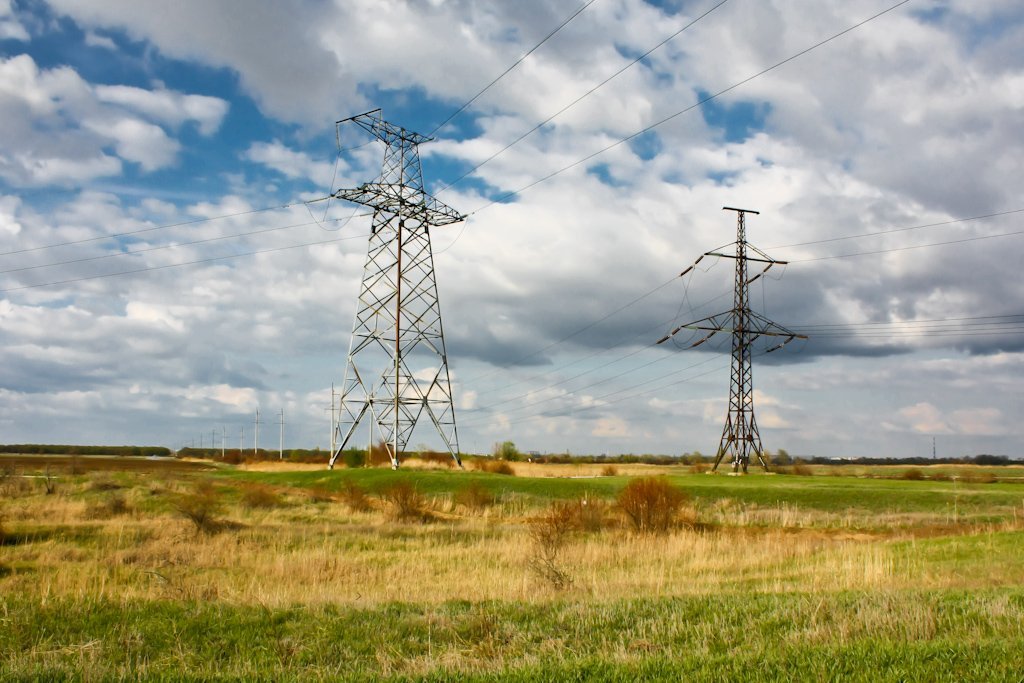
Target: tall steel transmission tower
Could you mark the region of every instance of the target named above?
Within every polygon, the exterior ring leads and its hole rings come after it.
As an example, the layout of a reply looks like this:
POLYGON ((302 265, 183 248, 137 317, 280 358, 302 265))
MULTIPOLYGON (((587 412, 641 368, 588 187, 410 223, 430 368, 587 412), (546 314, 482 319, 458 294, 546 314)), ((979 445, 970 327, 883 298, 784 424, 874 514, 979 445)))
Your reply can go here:
POLYGON ((778 350, 794 339, 806 339, 805 335, 795 333, 752 311, 749 305, 748 286, 775 265, 783 265, 788 262, 773 259, 746 241, 745 213, 760 214, 756 211, 723 206, 723 210, 737 211, 737 236, 734 255, 721 252, 733 244, 703 254, 688 268, 679 275, 684 276, 707 255, 735 259, 734 305, 731 310, 678 326, 656 343, 661 344, 685 329, 695 331, 702 336, 690 345, 690 349, 700 345, 719 332, 729 332, 732 336, 732 351, 729 405, 725 424, 713 467, 716 471, 725 454, 729 454, 734 472, 747 470, 751 454, 755 454, 763 468, 767 469, 754 412, 752 369, 752 343, 760 337, 773 337, 779 339, 765 353, 778 350), (748 278, 748 261, 765 264, 759 273, 748 278), (747 249, 755 252, 756 256, 748 256, 747 249))
POLYGON ((465 216, 428 195, 424 190, 418 145, 431 139, 384 121, 379 109, 337 122, 353 122, 386 145, 380 178, 357 188, 339 190, 331 196, 374 209, 368 248, 340 399, 340 414, 336 429, 341 438, 336 441, 329 463, 331 469, 364 417, 369 418, 369 442, 372 447, 374 425, 388 450, 393 469, 399 467, 399 455, 404 450, 419 418, 426 413, 457 463, 461 466, 454 410, 430 240, 430 228, 463 221, 465 216))

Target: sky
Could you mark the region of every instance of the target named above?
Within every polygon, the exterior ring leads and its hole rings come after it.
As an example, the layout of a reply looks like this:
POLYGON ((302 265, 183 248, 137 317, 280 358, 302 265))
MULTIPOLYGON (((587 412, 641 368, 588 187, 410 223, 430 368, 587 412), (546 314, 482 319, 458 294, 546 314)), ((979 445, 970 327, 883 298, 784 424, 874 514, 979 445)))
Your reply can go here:
MULTIPOLYGON (((750 285, 751 309, 809 338, 754 358, 755 408, 765 449, 830 457, 960 456, 987 453, 1024 457, 1024 278, 1024 153, 1024 5, 1014 0, 786 0, 521 0, 252 0, 244 5, 204 0, 0 0, 0 442, 252 446, 257 408, 262 448, 285 447, 329 447, 331 386, 342 384, 371 220, 359 206, 321 199, 378 177, 384 149, 356 126, 334 122, 378 107, 388 122, 434 138, 419 148, 427 191, 469 218, 431 231, 461 451, 480 454, 509 439, 522 451, 588 454, 715 452, 725 419, 730 377, 728 334, 692 350, 685 342, 655 344, 670 328, 731 308, 733 261, 709 256, 680 278, 699 255, 735 241, 736 216, 722 206, 747 208, 747 240, 776 259, 789 261, 750 285)), ((430 422, 419 424, 410 446, 440 447, 430 422)))

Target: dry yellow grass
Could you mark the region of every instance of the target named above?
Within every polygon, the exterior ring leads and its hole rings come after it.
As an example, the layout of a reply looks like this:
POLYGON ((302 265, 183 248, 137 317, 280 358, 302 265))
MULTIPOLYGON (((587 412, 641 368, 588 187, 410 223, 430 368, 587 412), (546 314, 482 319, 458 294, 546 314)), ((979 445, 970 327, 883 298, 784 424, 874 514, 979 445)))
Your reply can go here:
MULTIPOLYGON (((298 492, 286 496, 287 506, 260 510, 230 504, 223 515, 232 524, 218 535, 201 535, 169 509, 143 511, 170 489, 185 489, 186 485, 172 482, 163 487, 135 487, 123 492, 130 512, 107 519, 89 518, 87 502, 63 496, 31 495, 8 503, 3 514, 8 528, 37 539, 4 548, 3 563, 15 570, 0 581, 3 590, 41 598, 194 599, 272 606, 331 603, 370 605, 393 601, 432 603, 450 600, 543 601, 563 597, 529 570, 533 548, 522 508, 500 505, 476 515, 465 514, 444 496, 433 503, 440 520, 430 525, 389 522, 382 505, 368 512, 352 513, 340 504, 313 504, 298 492)), ((739 510, 726 501, 702 513, 704 521, 727 520, 734 526, 716 531, 678 531, 666 536, 637 536, 621 528, 571 535, 557 562, 573 579, 572 593, 601 601, 647 596, 654 597, 738 591, 780 592, 796 590, 835 591, 994 585, 1007 580, 1024 582, 1022 567, 997 567, 965 577, 955 567, 922 569, 921 562, 886 538, 823 529, 821 514, 785 507, 739 510)))

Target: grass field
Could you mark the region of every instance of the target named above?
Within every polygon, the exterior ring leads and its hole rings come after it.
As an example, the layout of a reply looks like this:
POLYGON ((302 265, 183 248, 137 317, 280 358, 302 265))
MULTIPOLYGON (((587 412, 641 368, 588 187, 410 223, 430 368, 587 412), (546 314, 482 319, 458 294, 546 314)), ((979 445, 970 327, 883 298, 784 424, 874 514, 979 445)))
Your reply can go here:
POLYGON ((601 476, 601 466, 515 466, 518 476, 436 468, 328 470, 285 467, 58 472, 24 462, 18 471, 6 468, 0 486, 0 680, 234 679, 239 680, 643 680, 1021 680, 1024 669, 1024 494, 1020 468, 995 468, 995 483, 972 468, 947 468, 935 479, 903 479, 900 470, 813 470, 814 476, 693 474, 685 467, 622 466, 616 476, 601 476), (688 496, 668 534, 636 533, 615 502, 629 482, 655 472, 688 496), (411 502, 398 497, 396 482, 406 483, 411 502))

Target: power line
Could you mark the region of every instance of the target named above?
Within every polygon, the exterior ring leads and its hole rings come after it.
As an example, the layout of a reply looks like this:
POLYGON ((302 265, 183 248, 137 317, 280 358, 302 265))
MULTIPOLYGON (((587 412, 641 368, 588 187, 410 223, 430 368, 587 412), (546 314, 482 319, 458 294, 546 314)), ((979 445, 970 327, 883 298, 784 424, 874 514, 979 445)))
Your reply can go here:
MULTIPOLYGON (((530 359, 581 334, 622 311, 636 304, 664 288, 680 277, 676 276, 622 305, 600 318, 553 342, 543 347, 514 360, 510 364, 518 364, 530 359)), ((476 381, 500 372, 503 368, 496 368, 491 371, 471 378, 467 381, 476 381)))
POLYGON ((860 252, 800 259, 789 259, 789 263, 799 263, 874 255, 934 247, 965 243, 998 238, 1024 234, 1024 229, 1011 232, 980 236, 933 243, 860 252))
POLYGON ((908 3, 911 0, 901 0, 895 4, 803 50, 713 94, 700 99, 695 103, 664 118, 640 130, 590 154, 562 168, 548 174, 518 189, 506 193, 469 213, 472 215, 524 192, 596 157, 644 134, 737 88, 802 56, 908 3))
POLYGON ((868 237, 879 236, 901 232, 944 226, 965 222, 1004 216, 1024 212, 1024 208, 975 216, 953 219, 946 221, 900 228, 823 239, 768 247, 770 249, 777 249, 812 245, 868 237))
POLYGON ((567 111, 642 60, 646 58, 715 10, 725 4, 729 0, 722 0, 717 4, 647 51, 583 94, 542 121, 495 153, 437 191, 442 192, 452 187, 474 173, 482 167, 525 139, 562 114, 567 111))
MULTIPOLYGON (((0 270, 0 274, 5 274, 94 261, 126 256, 131 256, 163 250, 232 239, 314 225, 320 225, 323 221, 318 221, 314 218, 312 222, 307 222, 261 229, 248 232, 202 239, 185 242, 163 245, 128 251, 104 254, 90 257, 81 258, 4 270, 0 270)), ((357 216, 353 215, 346 218, 331 219, 331 222, 346 221, 357 216)), ((358 215, 363 216, 373 215, 368 213, 358 215)))
POLYGON ((432 137, 449 123, 492 87, 520 64, 529 56, 597 0, 589 0, 557 27, 548 34, 537 44, 517 60, 503 72, 429 133, 427 137, 432 137))
POLYGON ((0 253, 0 256, 5 256, 25 253, 54 248, 125 237, 155 231, 242 216, 288 208, 308 203, 310 202, 294 202, 286 204, 242 211, 216 216, 199 218, 185 221, 118 233, 27 248, 0 253))
POLYGON ((58 281, 53 281, 4 289, 0 289, 0 293, 4 293, 51 286, 75 283, 85 281, 174 268, 239 258, 243 257, 333 243, 366 237, 366 234, 353 236, 279 247, 195 260, 181 263, 159 265, 124 271, 86 276, 58 281))

